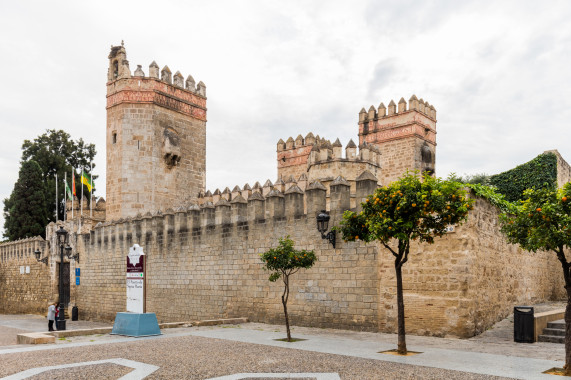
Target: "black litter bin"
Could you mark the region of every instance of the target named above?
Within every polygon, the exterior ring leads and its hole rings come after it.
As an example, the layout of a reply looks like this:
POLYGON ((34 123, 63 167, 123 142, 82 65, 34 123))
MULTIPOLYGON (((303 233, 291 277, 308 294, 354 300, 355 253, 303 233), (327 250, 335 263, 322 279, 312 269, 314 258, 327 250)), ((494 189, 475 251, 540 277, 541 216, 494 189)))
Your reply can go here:
POLYGON ((77 306, 74 306, 72 309, 72 321, 78 321, 78 310, 77 306))
POLYGON ((534 325, 534 308, 529 306, 515 306, 514 309, 514 341, 521 343, 533 343, 534 341, 535 330, 534 325))

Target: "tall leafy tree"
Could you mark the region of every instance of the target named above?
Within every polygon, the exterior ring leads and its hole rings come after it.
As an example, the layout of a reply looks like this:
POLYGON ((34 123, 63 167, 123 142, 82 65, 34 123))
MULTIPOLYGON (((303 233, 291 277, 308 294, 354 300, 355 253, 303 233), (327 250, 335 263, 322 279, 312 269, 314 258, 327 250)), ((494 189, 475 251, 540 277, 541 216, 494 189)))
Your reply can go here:
POLYGON ((362 212, 345 211, 339 228, 345 241, 362 240, 366 242, 377 241, 393 254, 397 286, 398 336, 398 354, 407 354, 405 335, 405 314, 403 294, 402 266, 408 261, 411 241, 418 240, 424 243, 432 244, 435 238, 445 235, 448 226, 462 223, 467 218, 468 212, 472 207, 473 200, 467 198, 462 183, 443 180, 426 175, 421 178, 416 174, 407 174, 392 184, 379 188, 362 203, 362 212))
MULTIPOLYGON (((55 218, 55 207, 56 192, 55 173, 58 177, 58 200, 63 200, 64 189, 63 180, 65 172, 71 185, 71 174, 72 168, 80 169, 81 168, 88 172, 96 154, 95 145, 86 143, 83 139, 73 140, 69 134, 62 130, 52 129, 32 140, 25 140, 22 146, 22 162, 33 160, 39 164, 43 174, 43 179, 46 189, 46 196, 47 204, 46 209, 49 220, 54 222, 55 218)), ((82 186, 80 179, 81 172, 76 177, 76 186, 78 186, 77 196, 80 197, 81 193, 79 186, 82 186)), ((57 208, 59 212, 58 219, 63 219, 63 208, 61 205, 57 208)), ((84 186, 84 195, 90 200, 89 193, 84 186)))
POLYGON ((562 189, 556 190, 551 187, 547 187, 536 189, 529 189, 524 192, 524 199, 517 208, 509 213, 505 213, 500 216, 502 232, 507 236, 509 242, 520 245, 523 249, 535 252, 540 250, 554 253, 562 267, 567 299, 565 318, 566 331, 565 342, 565 368, 567 376, 571 375, 571 263, 567 258, 571 253, 571 183, 567 183, 562 189))
POLYGON ((45 237, 45 227, 48 220, 45 195, 45 185, 43 179, 43 174, 39 164, 35 161, 31 160, 22 163, 17 181, 10 197, 4 201, 4 215, 5 219, 4 230, 4 235, 10 240, 15 240, 23 238, 38 236, 45 237))
POLYGON ((269 281, 274 282, 281 278, 284 283, 284 290, 281 298, 285 317, 287 337, 288 343, 292 340, 291 336, 287 306, 290 288, 290 276, 296 273, 299 269, 312 267, 317 259, 313 250, 295 250, 293 241, 288 236, 279 240, 278 247, 272 249, 260 255, 261 259, 264 263, 266 269, 272 272, 269 277, 269 281))

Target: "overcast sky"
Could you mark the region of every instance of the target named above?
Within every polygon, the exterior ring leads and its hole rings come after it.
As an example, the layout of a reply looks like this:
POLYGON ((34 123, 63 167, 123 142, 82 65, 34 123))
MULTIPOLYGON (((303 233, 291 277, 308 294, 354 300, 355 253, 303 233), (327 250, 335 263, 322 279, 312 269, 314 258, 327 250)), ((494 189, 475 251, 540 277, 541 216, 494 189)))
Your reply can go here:
POLYGON ((571 1, 562 1, 332 1, 22 1, 0 1, 0 128, 0 199, 8 197, 17 178, 22 142, 55 127, 96 145, 97 195, 105 195, 105 88, 109 48, 124 41, 132 72, 139 63, 147 75, 151 61, 204 82, 207 87, 207 188, 211 190, 276 178, 276 141, 313 132, 334 141, 338 136, 344 145, 352 138, 357 141, 358 110, 417 94, 437 109, 437 175, 486 173, 496 174, 529 160, 548 149, 556 149, 571 162, 571 1))

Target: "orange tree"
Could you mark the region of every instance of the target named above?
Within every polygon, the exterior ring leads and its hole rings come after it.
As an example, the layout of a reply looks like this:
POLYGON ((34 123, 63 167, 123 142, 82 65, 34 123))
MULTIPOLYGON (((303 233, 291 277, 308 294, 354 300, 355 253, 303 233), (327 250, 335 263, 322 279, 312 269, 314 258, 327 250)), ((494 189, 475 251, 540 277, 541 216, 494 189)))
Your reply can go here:
POLYGON ((466 192, 461 183, 443 180, 426 175, 420 178, 418 174, 406 173, 403 177, 390 185, 379 188, 362 203, 362 212, 345 211, 339 228, 345 241, 362 240, 366 242, 377 241, 393 254, 395 259, 394 263, 397 283, 398 333, 398 354, 406 354, 404 303, 401 267, 408 261, 411 241, 416 240, 426 243, 432 244, 435 238, 445 234, 448 226, 463 222, 472 206, 473 200, 466 198, 466 192))
POLYGON ((550 251, 554 253, 561 264, 567 296, 567 303, 565 317, 566 330, 565 343, 565 361, 566 375, 571 375, 571 263, 567 260, 565 250, 569 256, 571 248, 571 183, 567 183, 562 189, 558 190, 548 187, 540 189, 529 189, 524 192, 524 199, 517 208, 510 213, 504 213, 500 217, 502 231, 507 237, 509 242, 520 245, 523 249, 535 252, 539 250, 550 251))
POLYGON ((293 241, 288 236, 279 240, 279 244, 277 248, 273 248, 266 252, 261 254, 260 256, 265 265, 265 269, 272 272, 269 277, 269 281, 274 282, 281 277, 284 283, 284 290, 281 298, 283 306, 285 318, 287 335, 287 341, 291 343, 291 336, 287 308, 287 304, 289 296, 290 284, 290 276, 294 274, 302 268, 308 268, 312 267, 317 259, 314 251, 304 250, 295 250, 293 241))

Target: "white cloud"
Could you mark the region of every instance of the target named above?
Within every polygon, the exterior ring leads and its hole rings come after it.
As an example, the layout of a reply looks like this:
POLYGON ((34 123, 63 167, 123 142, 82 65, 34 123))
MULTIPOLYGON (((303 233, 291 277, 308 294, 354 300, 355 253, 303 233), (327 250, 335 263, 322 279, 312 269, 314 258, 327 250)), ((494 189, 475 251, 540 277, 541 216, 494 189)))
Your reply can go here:
POLYGON ((422 2, 412 1, 338 1, 316 2, 301 1, 131 2, 101 1, 93 3, 28 1, 1 3, 0 8, 0 70, 3 74, 0 89, 0 130, 4 132, 0 152, 0 199, 8 196, 17 177, 21 143, 42 133, 49 128, 60 128, 97 145, 98 191, 103 196, 105 175, 105 84, 109 46, 124 39, 132 71, 140 63, 146 73, 151 61, 206 82, 208 98, 207 151, 207 185, 209 190, 276 178, 275 145, 278 139, 311 132, 347 143, 350 138, 356 139, 358 111, 362 108, 415 94, 436 106, 438 119, 437 173, 442 176, 451 173, 501 172, 528 160, 547 149, 557 149, 571 161, 571 134, 568 122, 571 111, 570 73, 567 67, 571 57, 571 5, 566 1, 551 1, 543 8, 530 1, 510 1, 493 3, 445 1, 422 2))

